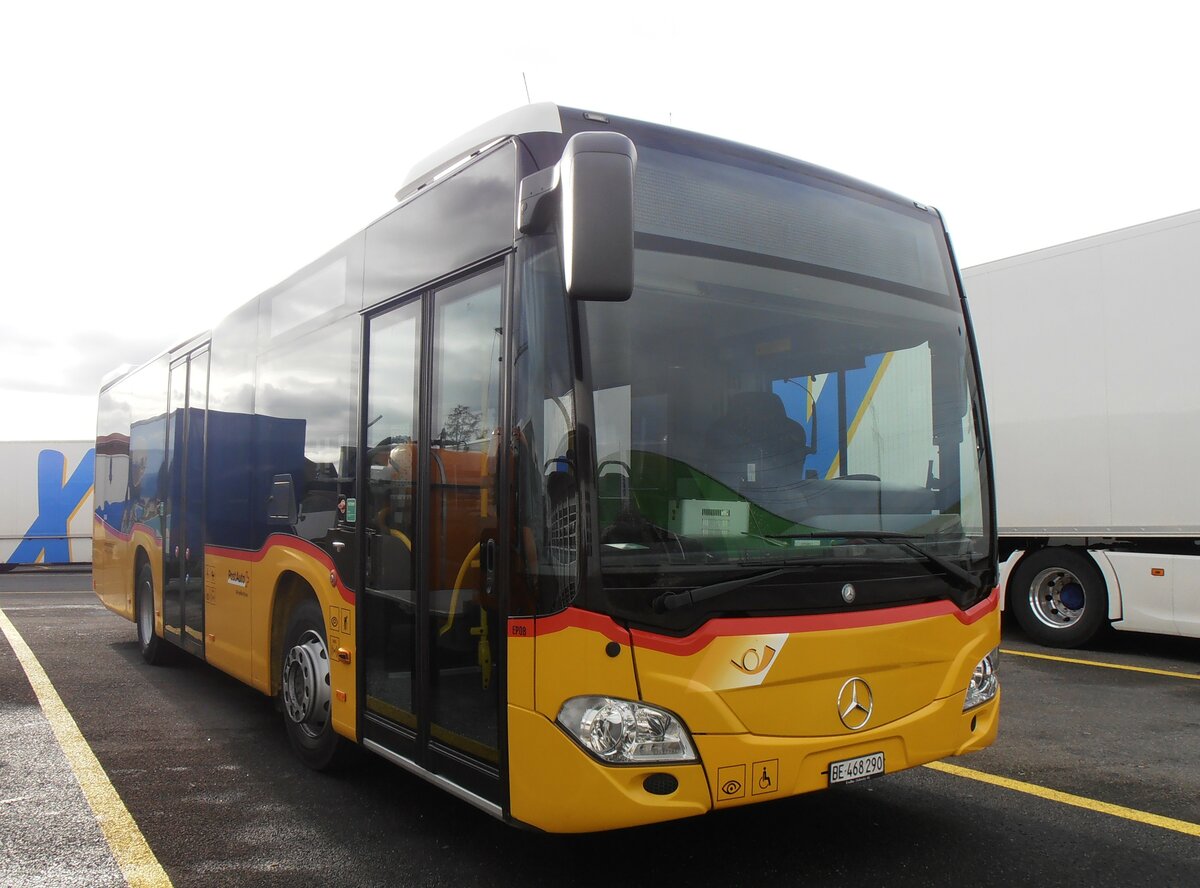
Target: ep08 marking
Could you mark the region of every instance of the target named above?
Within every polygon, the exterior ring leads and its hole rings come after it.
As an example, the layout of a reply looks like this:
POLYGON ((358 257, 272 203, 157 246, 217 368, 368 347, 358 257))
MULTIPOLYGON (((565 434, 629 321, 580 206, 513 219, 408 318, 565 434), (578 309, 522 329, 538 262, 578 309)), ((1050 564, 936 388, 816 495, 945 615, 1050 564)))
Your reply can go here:
POLYGON ((115 860, 131 888, 170 888, 171 883, 86 740, 37 659, 4 611, 0 608, 0 627, 25 672, 58 742, 109 845, 115 860))

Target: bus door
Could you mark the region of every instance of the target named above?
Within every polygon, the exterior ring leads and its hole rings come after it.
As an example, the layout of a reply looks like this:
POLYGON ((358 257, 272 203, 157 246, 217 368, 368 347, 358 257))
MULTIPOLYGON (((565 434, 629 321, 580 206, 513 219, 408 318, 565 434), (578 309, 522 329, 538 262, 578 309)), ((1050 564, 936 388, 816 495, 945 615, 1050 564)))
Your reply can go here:
POLYGON ((165 637, 192 653, 204 656, 203 539, 203 505, 209 351, 206 346, 172 362, 170 367, 169 400, 166 449, 167 483, 162 526, 164 559, 163 620, 165 637))
POLYGON ((504 711, 498 660, 501 654, 499 597, 495 586, 498 514, 496 473, 501 411, 503 267, 498 267, 404 303, 368 320, 364 454, 365 492, 361 519, 367 556, 363 629, 364 658, 363 737, 489 801, 499 799, 499 721, 504 711))

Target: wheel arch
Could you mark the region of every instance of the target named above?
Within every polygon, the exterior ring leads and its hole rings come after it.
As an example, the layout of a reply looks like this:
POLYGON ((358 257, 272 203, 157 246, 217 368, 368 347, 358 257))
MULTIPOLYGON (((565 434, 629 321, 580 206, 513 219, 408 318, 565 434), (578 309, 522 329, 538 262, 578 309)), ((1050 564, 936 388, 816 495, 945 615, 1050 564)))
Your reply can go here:
POLYGON ((155 618, 154 623, 154 631, 160 637, 164 635, 162 620, 161 566, 156 569, 154 561, 145 545, 138 543, 135 547, 132 563, 132 575, 129 579, 129 588, 133 590, 131 598, 131 620, 137 621, 137 589, 138 581, 143 565, 150 566, 154 600, 153 605, 155 618))
POLYGON ((1049 548, 1061 548, 1089 558, 1100 572, 1106 587, 1108 611, 1108 621, 1117 621, 1122 619, 1123 611, 1120 585, 1118 575, 1103 549, 1097 549, 1073 543, 1057 543, 1047 540, 1034 540, 1028 539, 1022 541, 1009 551, 1007 557, 1000 565, 999 587, 1000 591, 1000 606, 1002 610, 1006 609, 1010 581, 1019 566, 1029 557, 1035 553, 1049 548))
POLYGON ((281 686, 281 667, 284 639, 290 617, 293 612, 302 602, 310 600, 317 606, 319 612, 325 614, 325 608, 319 595, 311 582, 300 574, 292 570, 283 570, 276 580, 271 605, 269 662, 270 666, 270 692, 272 696, 278 696, 281 686))

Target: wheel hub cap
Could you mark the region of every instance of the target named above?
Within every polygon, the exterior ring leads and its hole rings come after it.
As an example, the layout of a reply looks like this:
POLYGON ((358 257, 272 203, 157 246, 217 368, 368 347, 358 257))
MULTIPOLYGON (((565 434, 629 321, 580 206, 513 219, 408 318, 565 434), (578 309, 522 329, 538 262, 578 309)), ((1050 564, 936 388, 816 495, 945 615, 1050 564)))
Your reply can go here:
POLYGON ((1083 607, 1084 601, 1084 595, 1082 587, 1076 583, 1068 583, 1061 590, 1060 598, 1064 606, 1073 610, 1077 610, 1083 607))
POLYGON ((302 635, 285 659, 282 682, 284 708, 289 718, 312 735, 319 734, 329 719, 330 699, 329 660, 325 644, 318 634, 310 630, 302 635))

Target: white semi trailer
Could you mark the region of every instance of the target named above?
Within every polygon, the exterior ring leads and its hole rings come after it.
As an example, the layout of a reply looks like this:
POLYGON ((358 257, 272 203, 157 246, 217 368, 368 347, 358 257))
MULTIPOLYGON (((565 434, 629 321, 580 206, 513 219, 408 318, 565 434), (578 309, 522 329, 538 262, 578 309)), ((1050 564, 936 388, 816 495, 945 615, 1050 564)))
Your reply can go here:
POLYGON ((1119 629, 1200 637, 1200 210, 965 269, 963 278, 979 346, 993 446, 1003 600, 1033 640, 1055 646, 1081 646, 1108 622, 1119 629))

